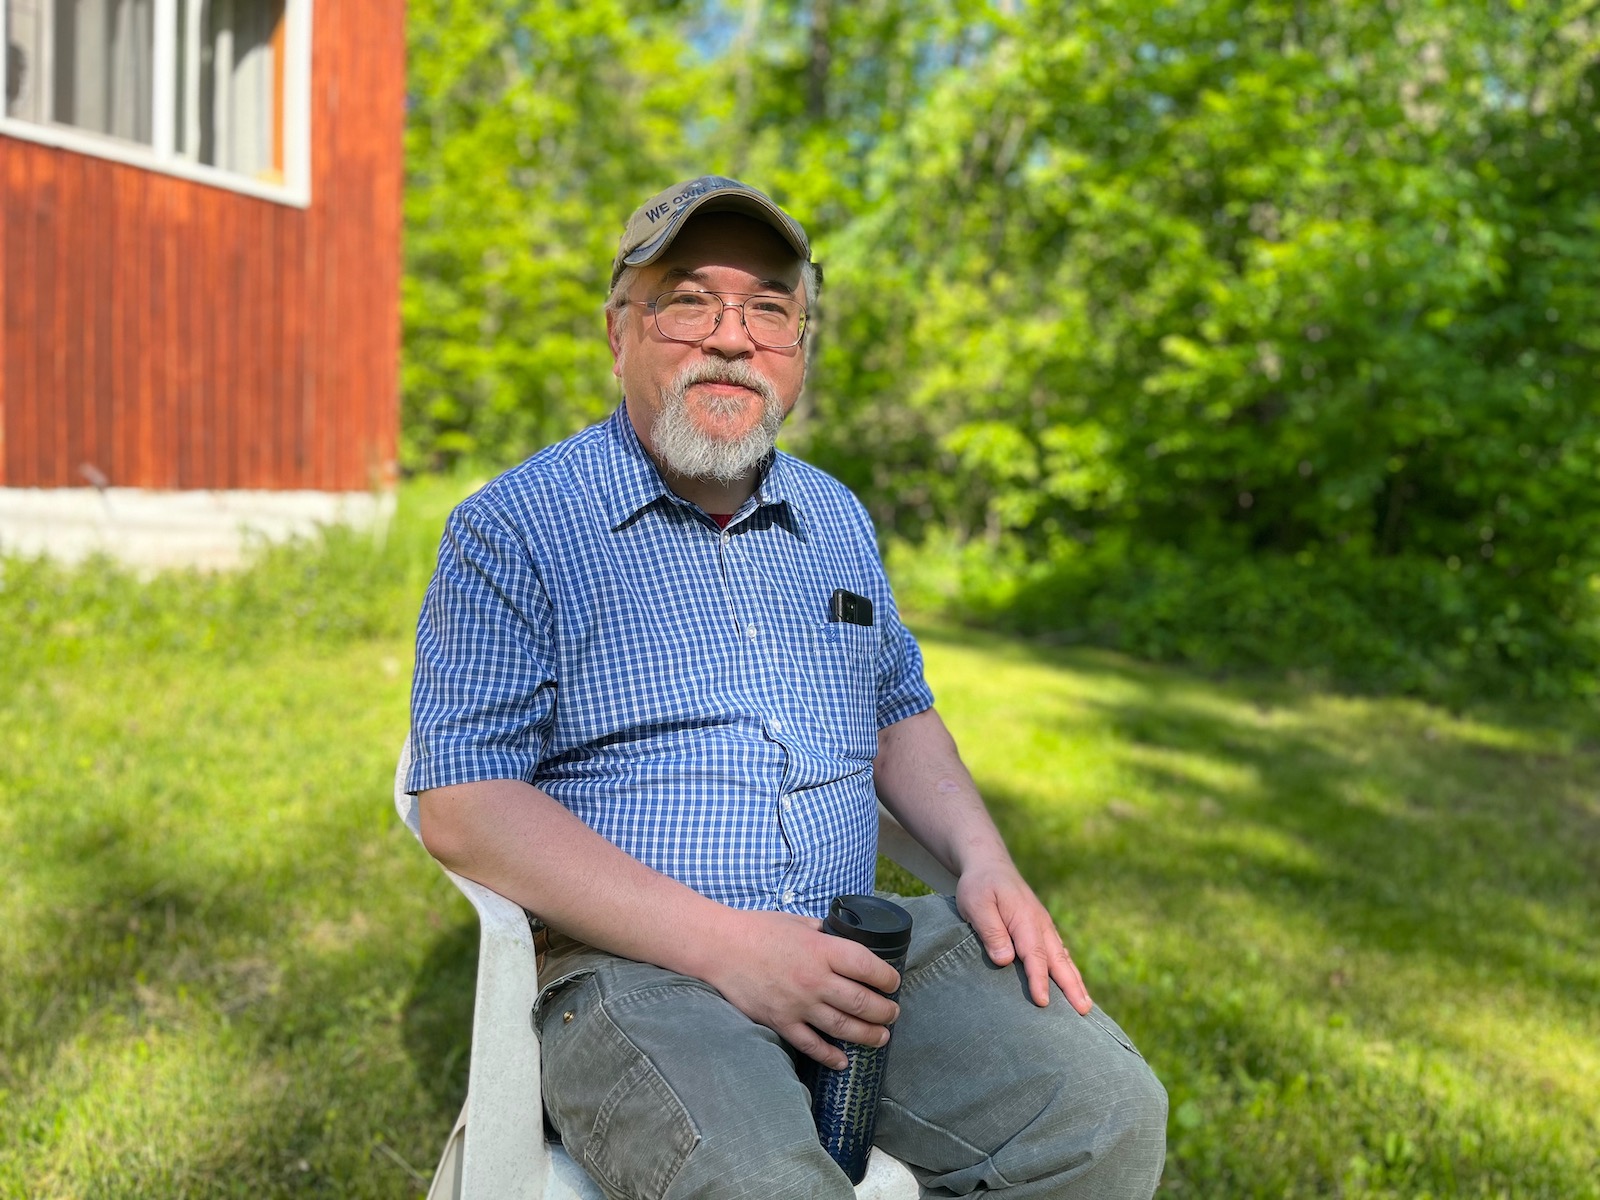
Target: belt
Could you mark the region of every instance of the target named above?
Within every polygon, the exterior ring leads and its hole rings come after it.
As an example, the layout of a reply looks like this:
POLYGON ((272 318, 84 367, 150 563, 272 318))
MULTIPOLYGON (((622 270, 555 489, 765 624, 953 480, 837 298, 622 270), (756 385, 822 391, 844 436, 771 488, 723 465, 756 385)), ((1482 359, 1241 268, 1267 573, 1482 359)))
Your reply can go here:
MULTIPOLYGON (((548 927, 540 923, 532 929, 536 961, 536 972, 542 973, 549 951, 550 936, 548 927)), ((530 924, 536 919, 530 917, 530 924)))

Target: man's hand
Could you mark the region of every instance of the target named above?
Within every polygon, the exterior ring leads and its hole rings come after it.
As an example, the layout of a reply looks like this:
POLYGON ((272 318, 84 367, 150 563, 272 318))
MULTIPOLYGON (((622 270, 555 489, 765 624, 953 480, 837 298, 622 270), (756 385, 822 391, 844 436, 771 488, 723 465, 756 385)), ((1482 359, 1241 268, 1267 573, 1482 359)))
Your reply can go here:
POLYGON ((1093 1004, 1050 916, 1018 872, 943 722, 932 708, 881 729, 875 776, 879 798, 921 844, 958 877, 956 897, 958 912, 977 932, 990 959, 999 966, 1021 960, 1032 1001, 1042 1007, 1049 1003, 1049 985, 1053 979, 1077 1012, 1086 1014, 1093 1004))
POLYGON ((1050 915, 1007 858, 968 868, 959 877, 956 894, 958 912, 977 932, 991 961, 1002 966, 1021 959, 1032 1001, 1041 1008, 1049 1003, 1049 984, 1053 980, 1077 1012, 1087 1014, 1092 1003, 1076 965, 1072 961, 1050 915))
POLYGON ((888 1027, 898 1016, 899 1006, 882 994, 896 990, 900 978, 894 969, 857 943, 822 932, 820 920, 782 913, 727 910, 725 935, 717 943, 713 959, 698 973, 749 1018, 775 1031, 798 1051, 835 1070, 848 1065, 844 1053, 821 1037, 818 1030, 840 1040, 878 1047, 888 1042, 888 1027))

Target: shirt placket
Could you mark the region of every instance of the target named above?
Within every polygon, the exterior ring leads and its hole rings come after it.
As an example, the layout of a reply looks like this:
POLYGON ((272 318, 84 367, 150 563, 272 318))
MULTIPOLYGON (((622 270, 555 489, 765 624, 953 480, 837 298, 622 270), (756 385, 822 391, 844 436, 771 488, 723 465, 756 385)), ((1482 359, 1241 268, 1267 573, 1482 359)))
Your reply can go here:
POLYGON ((771 890, 771 902, 779 909, 800 912, 805 891, 799 874, 808 865, 796 855, 799 814, 795 810, 797 746, 793 743, 794 719, 787 702, 792 690, 775 652, 783 631, 783 613, 773 610, 762 589, 760 575, 747 560, 756 550, 748 544, 749 532, 740 530, 741 513, 719 534, 719 555, 725 593, 748 669, 747 678, 753 708, 762 715, 763 734, 785 752, 782 780, 772 819, 787 856, 787 864, 771 890))

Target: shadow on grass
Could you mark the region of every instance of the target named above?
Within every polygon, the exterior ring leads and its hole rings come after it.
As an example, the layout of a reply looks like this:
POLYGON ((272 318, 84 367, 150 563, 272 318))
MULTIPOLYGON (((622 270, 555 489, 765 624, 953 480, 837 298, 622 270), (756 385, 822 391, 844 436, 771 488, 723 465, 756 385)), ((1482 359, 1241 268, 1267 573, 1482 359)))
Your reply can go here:
POLYGON ((285 1063, 283 1089, 263 1098, 226 1139, 184 1165, 203 1186, 192 1194, 219 1195, 235 1180, 247 1181, 236 1195, 360 1197, 422 1196, 466 1094, 478 939, 476 922, 468 919, 434 933, 394 1008, 382 996, 388 965, 383 950, 358 944, 324 956, 293 977, 283 979, 271 999, 253 1014, 257 1029, 250 1055, 261 1072, 285 1063), (383 1027, 396 1022, 398 1039, 383 1027))
MULTIPOLYGON (((1600 940, 1589 916, 1600 899, 1600 806, 1593 796, 1600 756, 1586 739, 1566 753, 1553 753, 1537 726, 1476 726, 1420 704, 1393 702, 1347 706, 1332 715, 1315 707, 1326 693, 1303 695, 1285 682, 1204 683, 1098 650, 1017 645, 977 632, 940 628, 920 634, 933 641, 1065 669, 1080 677, 1116 680, 1121 688, 1093 688, 1083 710, 1116 748, 1119 768, 1148 794, 1163 797, 1161 810, 1141 811, 1108 800, 1106 822, 1122 827, 1113 859, 1086 845, 1078 825, 1040 820, 1042 804, 985 783, 985 791, 1028 877, 1056 881, 1084 871, 1179 905, 1209 884, 1236 887, 1313 916, 1337 934, 1392 952, 1434 956, 1472 972, 1488 964, 1582 1004, 1600 988, 1600 940), (1218 786, 1206 768, 1220 768, 1243 785, 1218 786)), ((1055 719, 1055 733, 1081 734, 1079 721, 1055 719)))
MULTIPOLYGON (((1215 805, 1224 821, 1300 851, 1290 858, 1253 848, 1250 836, 1230 838, 1222 846, 1236 885, 1304 910, 1338 932, 1392 952, 1446 959, 1472 972, 1489 965, 1586 1005, 1600 983, 1600 948, 1584 912, 1592 910, 1600 868, 1600 817, 1581 794, 1581 782, 1532 751, 1505 750, 1443 735, 1427 742, 1418 730, 1398 730, 1376 715, 1343 724, 1351 738, 1313 724, 1308 731, 1249 727, 1168 699, 1158 708, 1123 706, 1105 709, 1115 736, 1134 747, 1178 748, 1223 759, 1254 777, 1254 787, 1217 794, 1183 773, 1145 762, 1133 767, 1167 795, 1190 800, 1196 812, 1215 805), (1588 955, 1558 943, 1587 929, 1588 955)), ((1183 849, 1208 840, 1203 833, 1174 841, 1154 830, 1148 851, 1165 869, 1205 867, 1183 849)))
POLYGON ((434 1106, 452 1122, 467 1092, 479 934, 477 921, 469 920, 450 928, 434 939, 417 971, 402 1012, 402 1038, 418 1079, 434 1106))
MULTIPOLYGON (((94 823, 58 833, 49 852, 54 861, 72 866, 50 877, 58 901, 39 906, 34 942, 43 949, 26 962, 26 979, 10 995, 48 996, 47 1004, 31 1011, 7 1014, 6 1023, 19 1022, 21 1036, 14 1041, 30 1057, 46 1063, 56 1048, 109 1010, 137 1015, 144 1006, 139 994, 147 979, 169 989, 182 984, 211 992, 225 1013, 258 1001, 274 981, 266 953, 219 960, 214 949, 223 937, 235 943, 267 940, 273 932, 272 913, 228 880, 198 874, 193 860, 146 844, 132 814, 96 812, 94 823)), ((0 1005, 10 1006, 2 992, 0 1005)))
POLYGON ((1563 838, 1530 836, 1532 819, 1519 810, 1497 818, 1431 813, 1399 818, 1346 802, 1336 792, 1356 771, 1333 767, 1324 755, 1309 756, 1322 764, 1324 783, 1283 788, 1271 762, 1262 763, 1262 782, 1257 796, 1229 799, 1177 772, 1143 767, 1145 780, 1168 795, 1192 799, 1189 814, 1117 817, 1121 843, 1085 845, 1061 830, 1039 830, 1033 799, 987 784, 982 789, 1022 871, 1037 887, 1072 878, 1092 878, 1098 891, 1135 898, 1153 912, 1194 915, 1194 905, 1211 887, 1237 891, 1320 924, 1333 941, 1449 964, 1463 980, 1491 975, 1536 987, 1581 1013, 1600 987, 1600 939, 1582 930, 1594 905, 1593 842, 1573 851, 1563 838), (1299 852, 1288 856, 1248 835, 1251 827, 1292 843, 1299 852), (1240 834, 1204 828, 1212 820, 1240 834), (1551 870, 1551 860, 1569 860, 1564 870, 1551 870))

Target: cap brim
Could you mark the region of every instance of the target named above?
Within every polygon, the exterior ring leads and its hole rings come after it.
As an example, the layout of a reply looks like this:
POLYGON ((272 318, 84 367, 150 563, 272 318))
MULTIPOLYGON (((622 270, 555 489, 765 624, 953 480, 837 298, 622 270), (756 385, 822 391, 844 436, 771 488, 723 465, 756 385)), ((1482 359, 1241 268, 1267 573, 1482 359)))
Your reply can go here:
POLYGON ((622 266, 633 267, 648 265, 663 255, 689 218, 699 212, 724 211, 740 213, 757 218, 772 227, 803 261, 809 259, 809 246, 795 228, 792 221, 774 204, 748 193, 712 191, 685 204, 653 238, 639 246, 621 260, 622 266))

